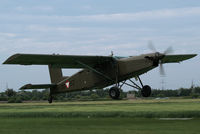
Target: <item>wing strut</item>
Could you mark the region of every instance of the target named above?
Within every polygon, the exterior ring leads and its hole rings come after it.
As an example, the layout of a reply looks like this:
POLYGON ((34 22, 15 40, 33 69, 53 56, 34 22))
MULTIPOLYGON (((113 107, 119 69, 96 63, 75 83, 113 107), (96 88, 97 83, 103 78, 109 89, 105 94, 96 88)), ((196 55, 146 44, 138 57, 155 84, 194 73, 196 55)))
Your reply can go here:
POLYGON ((132 85, 128 83, 126 83, 126 80, 122 82, 122 85, 118 86, 121 88, 124 84, 128 86, 132 87, 139 90, 142 90, 143 86, 144 87, 142 82, 139 76, 136 76, 137 80, 138 78, 141 85, 141 87, 136 83, 132 80, 130 78, 129 81, 134 85, 132 85))
POLYGON ((76 61, 77 63, 92 71, 105 78, 113 82, 115 82, 113 79, 104 74, 89 66, 79 61, 76 61))

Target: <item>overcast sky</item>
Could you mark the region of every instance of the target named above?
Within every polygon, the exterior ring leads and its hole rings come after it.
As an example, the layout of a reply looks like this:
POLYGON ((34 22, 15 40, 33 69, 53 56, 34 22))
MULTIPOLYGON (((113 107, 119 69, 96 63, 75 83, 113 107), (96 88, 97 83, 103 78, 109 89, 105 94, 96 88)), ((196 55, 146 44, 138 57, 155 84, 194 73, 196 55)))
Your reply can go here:
MULTIPOLYGON (((124 56, 137 55, 151 52, 147 46, 149 40, 153 41, 158 51, 162 52, 170 46, 174 48, 174 54, 193 53, 199 54, 200 50, 200 0, 167 0, 165 1, 157 0, 77 0, 73 1, 69 0, 0 0, 0 63, 4 61, 10 56, 16 53, 39 53, 51 54, 56 53, 69 55, 73 54, 90 55, 110 55, 110 51, 114 51, 114 55, 124 56)), ((165 65, 166 77, 160 77, 158 69, 154 69, 141 77, 144 83, 152 86, 152 88, 161 88, 163 85, 165 89, 174 89, 182 87, 190 87, 193 79, 195 85, 200 86, 200 56, 196 57, 180 64, 169 64, 165 65), (165 83, 162 85, 162 80, 165 83)), ((30 83, 36 84, 41 83, 50 83, 47 66, 30 66, 8 65, 0 65, 0 91, 4 91, 8 82, 8 87, 16 90, 25 84, 30 83)), ((64 70, 64 75, 70 75, 78 70, 64 70)))

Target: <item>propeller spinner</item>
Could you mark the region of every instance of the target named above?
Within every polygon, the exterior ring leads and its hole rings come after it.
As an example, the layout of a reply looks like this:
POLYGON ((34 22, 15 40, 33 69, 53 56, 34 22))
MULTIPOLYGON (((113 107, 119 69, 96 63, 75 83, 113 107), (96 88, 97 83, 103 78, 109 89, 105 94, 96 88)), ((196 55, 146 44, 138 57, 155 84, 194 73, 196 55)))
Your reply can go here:
POLYGON ((151 57, 147 56, 146 58, 147 58, 150 60, 154 62, 152 63, 156 66, 160 65, 159 66, 159 71, 161 76, 165 76, 165 71, 163 66, 162 59, 168 54, 173 53, 173 48, 172 47, 168 47, 164 52, 165 53, 161 53, 157 51, 155 47, 151 41, 149 41, 148 46, 148 48, 154 52, 155 54, 155 56, 151 57))

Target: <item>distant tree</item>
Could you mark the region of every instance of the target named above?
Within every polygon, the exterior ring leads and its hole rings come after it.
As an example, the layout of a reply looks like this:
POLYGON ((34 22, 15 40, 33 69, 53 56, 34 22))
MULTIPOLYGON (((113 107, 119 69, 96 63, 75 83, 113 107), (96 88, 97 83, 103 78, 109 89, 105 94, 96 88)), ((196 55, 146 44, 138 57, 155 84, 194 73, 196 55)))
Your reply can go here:
POLYGON ((79 100, 81 97, 80 95, 76 95, 75 98, 79 100))
POLYGON ((7 89, 5 92, 5 94, 9 97, 15 96, 16 94, 16 92, 12 89, 7 89))
POLYGON ((22 101, 21 97, 16 97, 15 102, 16 103, 22 103, 22 101))
POLYGON ((6 96, 5 92, 1 93, 0 94, 0 101, 7 101, 8 99, 7 94, 6 96))
POLYGON ((179 90, 179 96, 190 96, 191 92, 191 90, 189 89, 182 88, 180 89, 179 90))
POLYGON ((94 100, 98 99, 98 95, 96 93, 92 93, 94 94, 90 94, 92 95, 90 96, 92 100, 94 100))
POLYGON ((15 103, 15 97, 11 97, 8 99, 8 103, 15 103))
POLYGON ((195 99, 199 97, 199 94, 197 93, 191 93, 190 97, 191 96, 194 100, 195 99))
POLYGON ((49 89, 46 89, 41 92, 42 94, 42 100, 48 100, 49 96, 49 91, 50 93, 49 89))
POLYGON ((106 96, 106 92, 102 89, 98 89, 97 88, 96 93, 99 97, 105 97, 106 96))
POLYGON ((33 90, 32 93, 32 100, 42 100, 43 97, 41 92, 37 90, 33 90))
POLYGON ((200 87, 195 87, 194 90, 194 92, 200 94, 200 87))

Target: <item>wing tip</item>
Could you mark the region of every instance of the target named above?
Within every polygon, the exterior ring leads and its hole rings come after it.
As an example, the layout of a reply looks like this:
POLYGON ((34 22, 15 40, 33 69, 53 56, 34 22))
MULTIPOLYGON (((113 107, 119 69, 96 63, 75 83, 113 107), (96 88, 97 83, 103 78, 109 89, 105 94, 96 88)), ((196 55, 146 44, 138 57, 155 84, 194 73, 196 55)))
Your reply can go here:
POLYGON ((16 54, 15 54, 9 57, 8 59, 3 62, 3 64, 16 64, 12 61, 15 59, 21 54, 18 53, 16 54))
POLYGON ((22 90, 31 89, 29 88, 33 85, 31 84, 27 84, 23 86, 18 90, 22 90))
POLYGON ((198 56, 198 54, 193 54, 193 58, 194 57, 198 56))
POLYGON ((188 56, 185 60, 191 59, 197 56, 199 54, 190 54, 186 55, 188 56))
MULTIPOLYGON (((196 57, 198 54, 188 54, 188 57, 185 60, 188 60, 193 58, 196 57)), ((184 60, 183 61, 184 61, 184 60)))
POLYGON ((196 57, 198 54, 190 54, 190 58, 188 59, 196 57))

